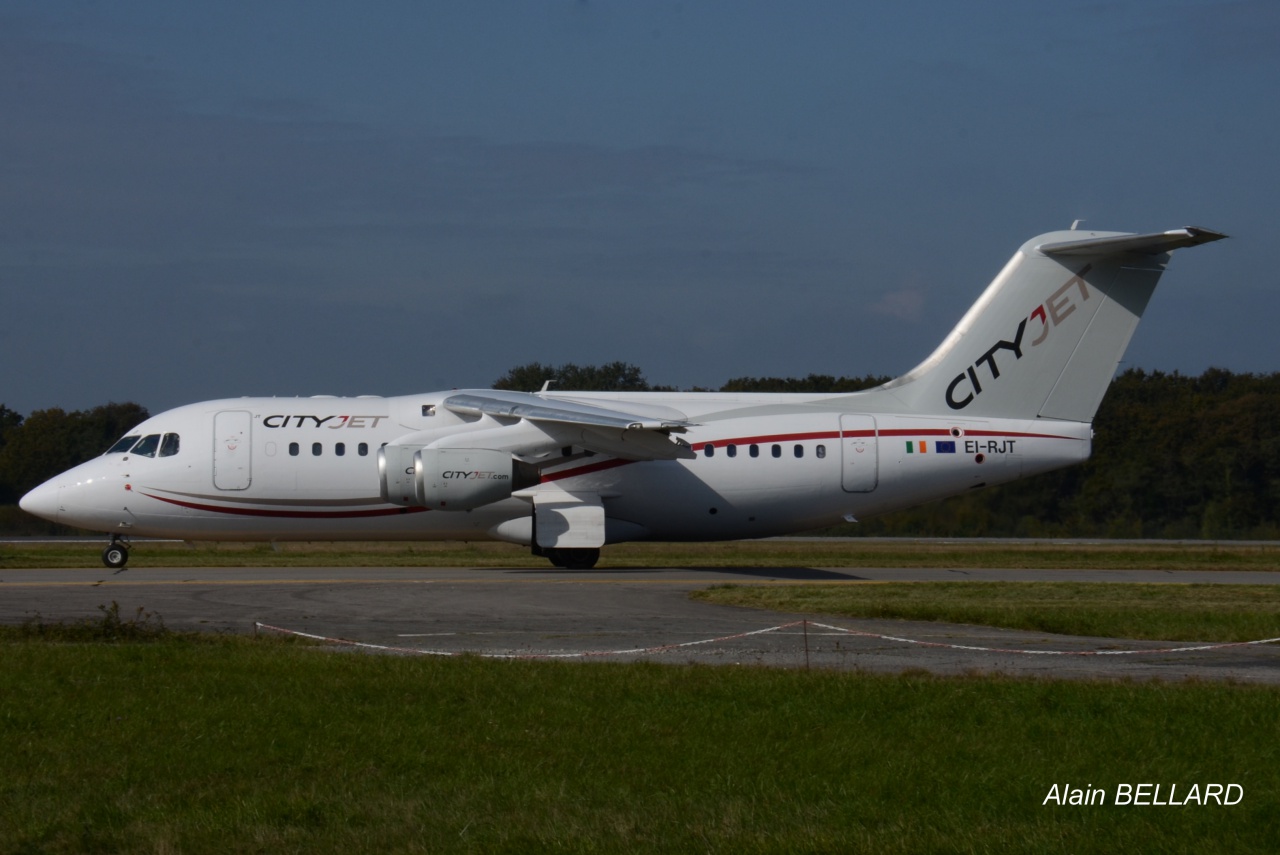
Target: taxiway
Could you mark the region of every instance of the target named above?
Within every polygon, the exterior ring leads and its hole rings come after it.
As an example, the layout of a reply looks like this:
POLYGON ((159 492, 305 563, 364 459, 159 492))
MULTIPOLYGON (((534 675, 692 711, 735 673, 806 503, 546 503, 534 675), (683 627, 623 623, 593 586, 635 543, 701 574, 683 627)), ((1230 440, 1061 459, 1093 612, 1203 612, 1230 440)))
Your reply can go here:
POLYGON ((689 592, 715 584, 779 584, 816 581, 1047 580, 1280 584, 1280 573, 1230 572, 949 570, 769 568, 555 570, 550 568, 134 568, 118 574, 102 569, 0 571, 0 622, 14 624, 39 616, 43 620, 75 620, 98 615, 98 607, 118 603, 122 617, 133 616, 139 608, 158 616, 172 629, 242 633, 258 631, 259 624, 403 651, 587 659, 649 659, 662 662, 809 667, 894 672, 916 669, 949 674, 977 672, 1064 678, 1205 679, 1280 684, 1280 644, 1237 646, 1171 653, 1151 651, 1191 646, 1184 643, 1130 642, 937 623, 848 619, 751 610, 691 601, 689 592), (1054 654, 1016 653, 1012 650, 1062 651, 1054 654))

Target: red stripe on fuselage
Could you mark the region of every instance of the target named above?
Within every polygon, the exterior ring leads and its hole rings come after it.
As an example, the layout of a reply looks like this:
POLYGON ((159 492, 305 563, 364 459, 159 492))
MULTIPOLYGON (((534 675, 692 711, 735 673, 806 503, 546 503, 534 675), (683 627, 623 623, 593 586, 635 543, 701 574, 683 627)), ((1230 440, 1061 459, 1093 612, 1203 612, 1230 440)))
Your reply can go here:
POLYGON ((200 511, 230 515, 272 518, 323 519, 365 518, 396 515, 426 511, 425 507, 402 507, 352 511, 322 511, 278 510, 229 507, 184 501, 143 492, 147 497, 178 506, 200 511))
MULTIPOLYGON (((707 446, 722 447, 729 445, 765 444, 820 439, 836 439, 841 437, 840 431, 826 431, 822 432, 813 432, 754 436, 714 440, 693 444, 694 451, 703 449, 707 446)), ((851 431, 844 434, 849 436, 858 435, 873 435, 873 431, 851 431)))
POLYGON ((949 428, 900 428, 881 430, 857 430, 799 433, 711 440, 691 445, 695 451, 702 450, 707 446, 722 447, 729 445, 763 444, 825 439, 864 437, 904 437, 934 436, 951 437, 955 436, 1020 438, 1077 439, 1067 436, 1038 433, 990 430, 965 430, 960 434, 953 434, 949 428))
MULTIPOLYGON (((721 448, 730 445, 766 444, 826 439, 887 437, 954 436, 949 428, 900 428, 877 431, 873 429, 810 432, 751 436, 711 440, 695 443, 690 446, 695 452, 702 451, 708 446, 721 448)), ((639 461, 612 459, 544 475, 539 483, 548 483, 628 465, 639 461)), ((966 429, 960 436, 969 437, 1035 438, 1078 440, 1076 437, 1028 432, 966 429)))
POLYGON ((540 483, 548 483, 572 477, 604 471, 638 462, 629 460, 614 458, 589 464, 564 471, 541 474, 540 483))
MULTIPOLYGON (((1050 434, 1010 431, 964 429, 961 433, 953 434, 950 429, 942 428, 924 428, 918 429, 904 428, 884 430, 879 431, 879 436, 883 437, 924 436, 940 436, 957 438, 966 437, 1040 438, 1053 439, 1078 440, 1077 437, 1050 434)), ((869 436, 871 432, 860 432, 869 436)))

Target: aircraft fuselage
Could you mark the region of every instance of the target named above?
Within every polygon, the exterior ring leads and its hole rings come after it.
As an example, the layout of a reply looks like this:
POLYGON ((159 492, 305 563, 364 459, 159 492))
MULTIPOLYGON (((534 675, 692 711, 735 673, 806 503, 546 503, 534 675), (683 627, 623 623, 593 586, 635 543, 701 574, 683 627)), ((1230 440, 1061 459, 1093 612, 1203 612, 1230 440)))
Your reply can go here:
MULTIPOLYGON (((243 398, 189 405, 155 416, 130 433, 138 437, 177 437, 177 452, 166 456, 128 451, 105 454, 63 474, 24 501, 33 510, 46 503, 61 523, 127 535, 230 540, 411 539, 493 539, 530 544, 531 499, 540 493, 596 494, 603 497, 609 542, 638 539, 707 540, 771 536, 834 524, 846 518, 861 518, 1082 461, 1089 455, 1091 431, 1087 424, 1042 420, 971 419, 846 412, 825 408, 823 396, 810 396, 802 408, 781 396, 730 396, 707 402, 706 396, 574 395, 574 400, 676 406, 699 424, 683 435, 693 454, 689 460, 629 460, 565 445, 539 461, 537 480, 518 494, 471 510, 455 511, 388 502, 382 497, 378 451, 407 437, 482 435, 504 427, 488 416, 467 421, 444 410, 442 403, 453 392, 389 398, 243 398)), ((474 473, 457 469, 452 475, 463 480, 474 473)))

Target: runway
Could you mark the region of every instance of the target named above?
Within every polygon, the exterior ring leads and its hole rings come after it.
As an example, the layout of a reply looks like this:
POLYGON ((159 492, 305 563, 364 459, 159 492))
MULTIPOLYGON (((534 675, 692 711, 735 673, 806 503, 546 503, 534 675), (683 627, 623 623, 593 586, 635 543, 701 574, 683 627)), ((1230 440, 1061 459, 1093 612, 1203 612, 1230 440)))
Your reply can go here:
POLYGON ((936 623, 835 618, 710 605, 688 599, 691 591, 722 583, 763 584, 814 581, 1046 580, 1280 584, 1280 573, 1220 572, 748 568, 563 571, 550 568, 135 568, 113 575, 107 569, 0 570, 0 622, 14 625, 37 615, 46 620, 75 620, 99 615, 98 606, 118 602, 122 616, 132 616, 139 607, 160 617, 171 629, 250 633, 260 624, 402 650, 585 659, 818 668, 887 672, 917 669, 940 674, 989 673, 1060 678, 1198 679, 1280 684, 1280 644, 1237 646, 1190 652, 1093 655, 1090 651, 1151 650, 1187 647, 1187 643, 1133 642, 936 623), (1020 654, 1010 650, 1060 651, 1067 655, 1020 654), (804 617, 838 629, 793 624, 804 617), (992 648, 1002 652, 958 649, 962 646, 992 648))

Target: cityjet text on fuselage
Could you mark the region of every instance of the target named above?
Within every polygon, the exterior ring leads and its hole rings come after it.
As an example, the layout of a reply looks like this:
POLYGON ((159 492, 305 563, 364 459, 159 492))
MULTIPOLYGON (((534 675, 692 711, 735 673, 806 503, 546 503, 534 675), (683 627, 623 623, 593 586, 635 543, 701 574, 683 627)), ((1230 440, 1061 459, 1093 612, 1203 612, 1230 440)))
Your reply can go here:
POLYGON ((269 428, 306 427, 332 429, 350 428, 354 429, 369 428, 376 428, 381 421, 389 416, 369 415, 329 415, 325 416, 273 414, 263 417, 262 422, 263 426, 269 428))
POLYGON ((946 402, 950 408, 957 410, 965 408, 983 391, 978 371, 979 366, 985 365, 992 380, 998 379, 1001 375, 996 356, 1002 349, 1013 352, 1015 360, 1020 360, 1023 355, 1022 345, 1028 321, 1039 320, 1041 325, 1038 336, 1030 343, 1029 347, 1037 347, 1046 341, 1052 328, 1056 327, 1074 312, 1077 306, 1076 296, 1070 292, 1073 287, 1078 289, 1080 302, 1088 300, 1090 295, 1084 276, 1090 271, 1092 265, 1087 265, 1074 276, 1053 292, 1047 300, 1038 306, 1018 324, 1013 340, 1000 339, 963 372, 957 375, 948 385, 945 395, 946 402))

